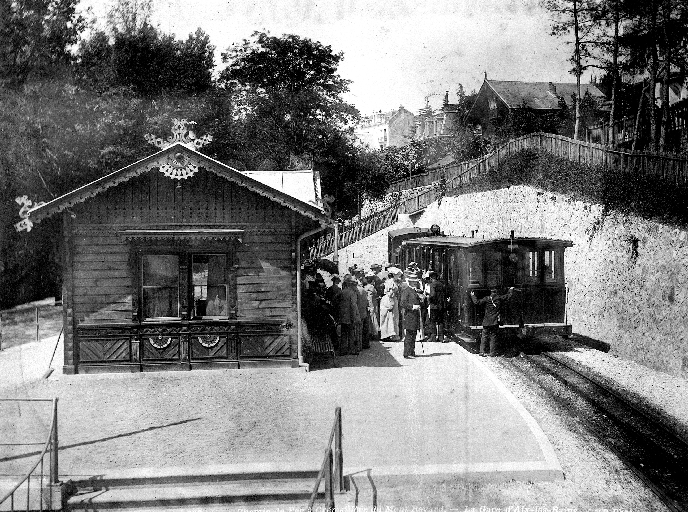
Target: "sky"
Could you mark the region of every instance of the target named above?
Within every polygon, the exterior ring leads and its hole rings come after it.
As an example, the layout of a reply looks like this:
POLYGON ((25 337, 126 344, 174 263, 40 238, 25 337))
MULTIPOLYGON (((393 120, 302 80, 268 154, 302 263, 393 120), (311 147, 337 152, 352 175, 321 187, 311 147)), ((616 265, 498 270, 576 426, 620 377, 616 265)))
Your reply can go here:
MULTIPOLYGON (((250 36, 255 30, 266 31, 278 36, 287 33, 311 38, 331 47, 334 52, 343 52, 344 59, 339 68, 340 76, 351 81, 350 90, 344 98, 356 106, 363 115, 395 109, 402 105, 414 113, 424 106, 426 96, 435 105, 448 90, 450 102, 455 102, 459 82, 467 92, 479 89, 485 75, 496 80, 571 82, 575 79, 568 73, 571 48, 567 41, 550 35, 551 18, 536 0, 165 0, 153 0, 153 23, 165 32, 184 38, 201 26, 216 47, 216 65, 221 65, 220 52, 250 36)), ((113 0, 82 0, 82 9, 90 7, 92 16, 101 22, 113 0)))

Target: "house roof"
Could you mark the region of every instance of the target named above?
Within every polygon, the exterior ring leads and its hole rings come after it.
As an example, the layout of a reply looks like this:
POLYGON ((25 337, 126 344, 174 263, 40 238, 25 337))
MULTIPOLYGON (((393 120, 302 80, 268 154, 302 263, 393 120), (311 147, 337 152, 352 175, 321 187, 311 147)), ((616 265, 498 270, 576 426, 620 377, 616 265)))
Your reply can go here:
POLYGON ((321 197, 321 192, 319 176, 311 169, 303 170, 250 171, 244 171, 243 174, 297 199, 309 204, 318 205, 322 204, 321 197))
MULTIPOLYGON (((500 97, 509 108, 520 108, 524 103, 531 108, 538 109, 554 110, 559 109, 559 97, 562 97, 569 107, 573 106, 572 95, 576 93, 576 83, 528 82, 512 81, 484 80, 486 84, 500 97), (555 92, 551 91, 553 86, 555 92)), ((587 93, 600 100, 606 99, 605 95, 593 84, 581 84, 581 97, 587 93)))
POLYGON ((249 174, 260 174, 258 173, 243 173, 229 166, 211 158, 181 143, 177 142, 156 153, 80 187, 48 202, 37 205, 27 210, 29 222, 34 223, 97 195, 103 191, 147 172, 157 172, 161 167, 166 165, 180 153, 184 153, 184 160, 198 168, 202 168, 280 204, 302 215, 317 221, 324 225, 329 224, 330 220, 323 210, 319 195, 319 182, 315 185, 312 173, 308 172, 309 189, 315 192, 296 191, 297 183, 306 183, 300 172, 293 180, 289 177, 284 180, 289 186, 282 186, 272 180, 274 173, 261 173, 266 175, 262 180, 249 174))

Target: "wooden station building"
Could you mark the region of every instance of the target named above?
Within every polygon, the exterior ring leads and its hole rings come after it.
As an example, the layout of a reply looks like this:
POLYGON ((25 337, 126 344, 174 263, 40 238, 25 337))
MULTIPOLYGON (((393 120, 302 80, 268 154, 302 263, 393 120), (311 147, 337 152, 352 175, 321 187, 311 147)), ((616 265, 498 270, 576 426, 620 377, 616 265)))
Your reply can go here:
POLYGON ((26 208, 17 229, 30 229, 33 223, 52 215, 62 214, 64 230, 63 300, 65 373, 163 370, 211 367, 299 366, 298 332, 300 240, 325 228, 331 222, 321 206, 319 177, 311 171, 298 173, 266 173, 263 179, 256 173, 249 175, 210 158, 198 151, 211 137, 196 139, 186 128, 186 121, 176 120, 172 138, 147 137, 160 151, 44 204, 26 208))

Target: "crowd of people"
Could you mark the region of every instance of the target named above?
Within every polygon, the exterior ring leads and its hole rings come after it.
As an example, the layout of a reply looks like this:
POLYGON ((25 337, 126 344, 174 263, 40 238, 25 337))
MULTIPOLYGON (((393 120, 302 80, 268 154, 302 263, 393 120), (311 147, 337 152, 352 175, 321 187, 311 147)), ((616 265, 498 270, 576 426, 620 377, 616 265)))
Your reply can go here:
POLYGON ((322 275, 316 271, 305 272, 306 280, 302 302, 303 316, 311 339, 330 342, 338 355, 355 355, 370 347, 370 340, 404 341, 404 358, 415 359, 415 341, 445 342, 444 323, 448 297, 443 283, 436 272, 431 269, 424 271, 413 261, 404 271, 392 265, 373 264, 367 271, 355 265, 349 268, 349 272, 341 277, 335 274, 331 276, 331 284, 328 288, 322 275))

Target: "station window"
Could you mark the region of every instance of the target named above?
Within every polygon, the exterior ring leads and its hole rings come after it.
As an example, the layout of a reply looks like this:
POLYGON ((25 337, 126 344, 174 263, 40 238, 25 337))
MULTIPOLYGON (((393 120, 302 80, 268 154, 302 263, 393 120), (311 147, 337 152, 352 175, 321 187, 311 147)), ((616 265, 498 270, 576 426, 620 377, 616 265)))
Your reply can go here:
POLYGON ((229 317, 228 304, 228 287, 226 255, 222 254, 193 254, 192 259, 193 309, 195 317, 204 317, 225 318, 229 317))
POLYGON ((236 313, 236 281, 230 270, 231 253, 223 254, 181 252, 176 254, 141 254, 141 279, 140 286, 141 313, 144 320, 159 319, 179 319, 187 314, 187 303, 190 316, 196 318, 227 319, 236 313))
POLYGON ((179 310, 179 256, 166 254, 149 254, 142 257, 142 301, 144 318, 176 318, 180 317, 179 310))

